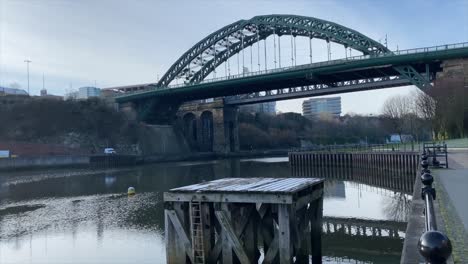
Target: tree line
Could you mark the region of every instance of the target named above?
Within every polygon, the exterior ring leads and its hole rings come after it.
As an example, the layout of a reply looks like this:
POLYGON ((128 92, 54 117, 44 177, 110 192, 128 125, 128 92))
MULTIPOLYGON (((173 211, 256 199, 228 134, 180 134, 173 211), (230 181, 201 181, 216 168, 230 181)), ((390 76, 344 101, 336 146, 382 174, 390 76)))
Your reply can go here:
POLYGON ((301 141, 308 141, 317 145, 366 143, 373 144, 385 143, 391 134, 396 134, 403 138, 406 134, 413 141, 441 140, 453 138, 462 138, 468 136, 468 87, 464 87, 464 79, 459 76, 450 78, 440 78, 432 88, 425 91, 418 90, 408 95, 399 95, 388 98, 383 105, 381 114, 375 116, 347 115, 336 118, 324 115, 313 118, 307 118, 297 113, 288 113, 273 115, 258 113, 240 113, 239 120, 239 133, 241 150, 301 147, 301 141))
POLYGON ((24 98, 26 99, 7 106, 0 104, 0 139, 3 141, 15 141, 36 143, 65 145, 69 147, 82 148, 94 152, 100 151, 101 147, 107 145, 112 146, 116 144, 131 144, 135 143, 137 139, 136 130, 136 123, 127 120, 121 113, 110 107, 104 101, 97 99, 79 100, 62 100, 43 98, 24 98))

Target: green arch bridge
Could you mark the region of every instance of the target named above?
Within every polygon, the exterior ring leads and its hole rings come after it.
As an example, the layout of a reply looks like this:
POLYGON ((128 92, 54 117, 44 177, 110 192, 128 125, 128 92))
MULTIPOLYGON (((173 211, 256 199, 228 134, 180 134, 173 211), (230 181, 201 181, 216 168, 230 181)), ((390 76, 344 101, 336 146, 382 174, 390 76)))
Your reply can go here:
MULTIPOLYGON (((442 71, 445 61, 468 58, 468 43, 462 43, 395 51, 390 51, 387 47, 357 31, 335 23, 311 17, 288 15, 265 15, 237 21, 218 30, 204 38, 183 54, 169 69, 157 83, 111 88, 118 95, 114 99, 121 109, 132 111, 138 120, 148 123, 159 124, 172 123, 180 106, 187 102, 212 98, 222 98, 223 107, 264 102, 378 89, 401 86, 414 85, 425 91, 431 88, 438 73, 442 71), (230 75, 230 64, 237 54, 237 65, 239 73, 239 55, 242 55, 242 65, 245 65, 245 52, 250 50, 250 58, 256 46, 259 70, 255 72, 245 72, 235 75, 230 75), (297 35, 309 40, 310 62, 298 66, 295 46, 297 35), (319 39, 327 42, 328 61, 314 62, 312 54, 312 39, 319 39), (282 62, 280 37, 288 36, 291 40, 291 62, 282 62), (346 57, 338 59, 331 59, 330 42, 344 46, 346 57), (207 79, 210 74, 215 74, 223 63, 226 73, 226 77, 207 79), (267 58, 267 38, 273 41, 273 57, 267 58), (264 69, 260 68, 260 58, 264 59, 264 69), (351 56, 351 49, 362 55, 351 56), (173 84, 182 78, 183 84, 173 84), (265 50, 260 52, 260 45, 265 50), (275 66, 271 67, 271 59, 275 66)), ((232 142, 236 142, 235 132, 231 133, 227 129, 235 129, 235 119, 220 137, 232 142)), ((213 125, 207 123, 206 133, 211 141, 218 136, 212 135, 213 125)), ((186 124, 187 129, 192 129, 194 141, 199 141, 196 126, 186 124)), ((189 121, 196 125, 196 119, 189 121)), ((215 115, 213 119, 222 119, 215 115)))
POLYGON ((436 76, 436 72, 441 71, 441 63, 446 60, 468 57, 468 43, 453 44, 392 52, 382 44, 354 30, 332 22, 310 17, 290 15, 265 15, 246 20, 240 20, 224 27, 202 39, 180 57, 157 83, 139 86, 133 91, 116 97, 116 102, 120 104, 131 102, 137 107, 140 119, 149 120, 146 116, 159 113, 163 110, 173 108, 186 101, 220 97, 225 97, 226 104, 236 105, 340 93, 409 85, 415 85, 422 89, 428 89, 436 76), (317 62, 312 62, 312 44, 310 48, 310 63, 285 67, 281 66, 281 48, 276 49, 276 38, 287 35, 292 36, 291 40, 298 36, 314 39, 322 39, 328 43, 333 42, 362 53, 360 56, 348 57, 346 51, 346 58, 317 62), (222 78, 204 79, 211 73, 215 72, 218 66, 229 61, 234 56, 257 44, 272 36, 275 42, 274 55, 275 69, 268 69, 265 43, 265 69, 260 71, 227 76, 222 78), (178 85, 170 85, 177 79, 183 79, 185 83, 178 85))

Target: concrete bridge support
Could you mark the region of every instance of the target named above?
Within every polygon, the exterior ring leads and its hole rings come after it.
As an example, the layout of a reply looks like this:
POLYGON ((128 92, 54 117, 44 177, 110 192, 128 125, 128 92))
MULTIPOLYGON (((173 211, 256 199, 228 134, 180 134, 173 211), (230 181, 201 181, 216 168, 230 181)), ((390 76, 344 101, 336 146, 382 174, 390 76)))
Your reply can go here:
POLYGON ((239 151, 238 120, 238 108, 234 106, 229 106, 225 105, 223 99, 217 99, 210 102, 191 102, 182 104, 177 113, 177 124, 181 127, 190 146, 193 151, 226 153, 230 152, 239 151))

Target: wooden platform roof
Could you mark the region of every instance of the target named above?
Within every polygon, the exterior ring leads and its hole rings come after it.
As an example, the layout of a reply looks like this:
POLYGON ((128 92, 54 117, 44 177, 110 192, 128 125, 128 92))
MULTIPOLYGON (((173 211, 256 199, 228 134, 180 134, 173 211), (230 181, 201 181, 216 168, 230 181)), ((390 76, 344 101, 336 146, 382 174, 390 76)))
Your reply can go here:
POLYGON ((172 189, 168 192, 175 193, 233 193, 240 194, 244 193, 253 194, 253 193, 260 194, 293 194, 317 184, 323 182, 323 179, 313 178, 224 178, 222 179, 172 189))

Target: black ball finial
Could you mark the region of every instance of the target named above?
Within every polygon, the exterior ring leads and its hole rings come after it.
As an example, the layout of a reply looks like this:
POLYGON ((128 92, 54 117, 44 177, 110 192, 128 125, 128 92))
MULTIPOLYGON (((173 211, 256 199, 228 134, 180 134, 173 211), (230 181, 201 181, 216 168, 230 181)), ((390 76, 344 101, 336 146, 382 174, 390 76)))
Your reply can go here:
POLYGON ((421 160, 427 160, 428 158, 428 157, 424 152, 421 156, 421 160))
POLYGON ((426 231, 420 238, 418 244, 418 248, 420 253, 425 259, 429 263, 445 263, 450 256, 452 251, 452 246, 450 241, 448 237, 442 233, 438 231, 426 231))
POLYGON ((421 162, 421 166, 425 169, 427 169, 429 165, 428 161, 426 160, 422 160, 421 162))
POLYGON ((428 186, 432 185, 432 184, 434 180, 432 175, 428 173, 425 173, 421 175, 421 180, 423 184, 423 185, 427 185, 428 186))
POLYGON ((428 169, 422 169, 420 173, 421 175, 425 173, 426 173, 430 174, 432 172, 428 169))

